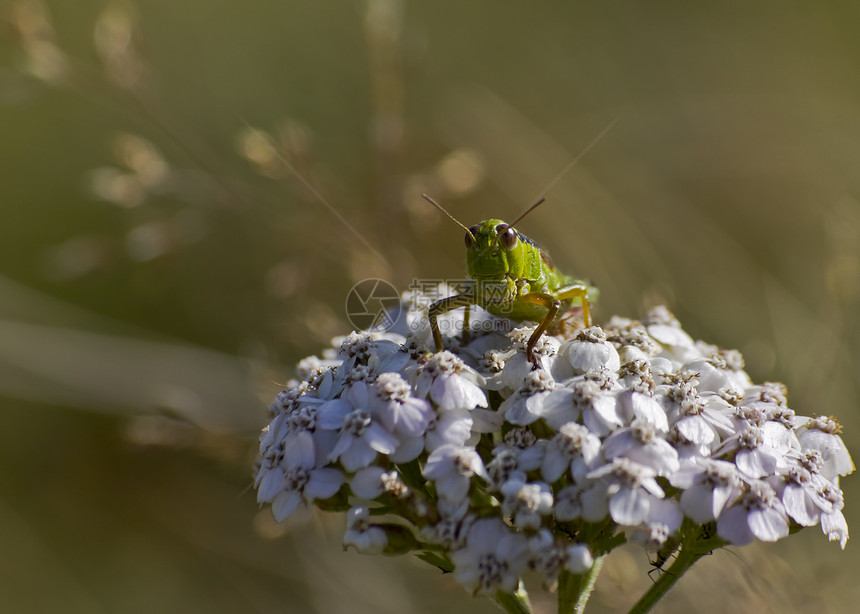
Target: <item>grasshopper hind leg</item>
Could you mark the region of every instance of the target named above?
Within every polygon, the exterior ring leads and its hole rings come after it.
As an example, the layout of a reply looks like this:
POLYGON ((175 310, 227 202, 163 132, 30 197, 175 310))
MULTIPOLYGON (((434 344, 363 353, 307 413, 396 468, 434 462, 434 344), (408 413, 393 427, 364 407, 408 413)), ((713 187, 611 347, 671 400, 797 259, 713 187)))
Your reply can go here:
POLYGON ((562 288, 556 295, 560 300, 579 299, 582 309, 583 323, 586 328, 590 327, 592 324, 588 295, 591 288, 587 285, 583 283, 562 288))

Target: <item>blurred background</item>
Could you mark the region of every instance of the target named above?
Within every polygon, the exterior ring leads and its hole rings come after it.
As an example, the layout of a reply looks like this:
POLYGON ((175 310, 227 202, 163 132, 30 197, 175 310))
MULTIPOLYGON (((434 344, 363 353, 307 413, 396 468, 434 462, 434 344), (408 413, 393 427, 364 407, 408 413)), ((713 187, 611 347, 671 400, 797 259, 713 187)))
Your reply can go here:
MULTIPOLYGON (((265 408, 302 359, 349 330, 343 306, 350 286, 365 278, 382 277, 404 291, 412 278, 459 278, 464 272, 462 232, 417 196, 427 191, 468 225, 489 217, 516 218, 614 119, 618 121, 547 194, 548 200, 519 229, 549 248, 559 268, 592 279, 602 290, 596 318, 644 315, 645 308, 665 301, 694 337, 742 351, 755 381, 785 381, 797 413, 836 415, 857 458, 860 252, 860 11, 855 2, 734 2, 696 3, 341 0, 231 1, 6 0, 0 23, 0 611, 25 613, 262 612, 315 613, 494 612, 493 603, 469 598, 452 580, 411 558, 384 559, 341 552, 342 516, 305 513, 276 526, 249 487, 258 431, 266 422, 265 408)), ((721 550, 699 563, 657 609, 662 612, 850 612, 860 599, 858 547, 851 541, 844 553, 814 527, 778 544, 721 550)), ((650 583, 647 554, 635 546, 612 554, 588 611, 624 612, 650 583)), ((849 527, 860 527, 860 501, 852 478, 843 481, 849 527)), ((533 596, 540 612, 554 612, 553 601, 538 589, 533 596)))

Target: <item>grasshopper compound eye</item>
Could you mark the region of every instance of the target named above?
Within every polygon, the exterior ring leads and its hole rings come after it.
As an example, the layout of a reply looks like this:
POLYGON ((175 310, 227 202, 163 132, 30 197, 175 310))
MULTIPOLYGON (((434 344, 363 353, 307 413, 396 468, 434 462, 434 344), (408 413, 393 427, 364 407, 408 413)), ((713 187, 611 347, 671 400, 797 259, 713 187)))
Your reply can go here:
POLYGON ((465 236, 465 245, 468 250, 474 245, 474 239, 479 229, 478 225, 473 225, 468 231, 465 236))
POLYGON ((517 243, 517 235, 515 230, 506 224, 499 224, 496 228, 499 237, 499 241, 502 246, 503 247, 508 250, 512 249, 517 243))

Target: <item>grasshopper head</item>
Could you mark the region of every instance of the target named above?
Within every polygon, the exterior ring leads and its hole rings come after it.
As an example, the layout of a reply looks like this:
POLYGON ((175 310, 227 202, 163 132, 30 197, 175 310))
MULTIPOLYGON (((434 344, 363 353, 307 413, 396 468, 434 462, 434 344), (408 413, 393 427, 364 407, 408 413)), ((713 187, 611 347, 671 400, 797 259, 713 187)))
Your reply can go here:
POLYGON ((469 276, 474 279, 499 280, 506 278, 521 279, 525 266, 525 259, 529 249, 538 250, 537 245, 512 227, 543 202, 543 197, 516 219, 512 225, 498 219, 489 219, 468 228, 426 194, 422 194, 423 198, 441 211, 460 227, 466 230, 465 240, 467 251, 467 261, 469 276))
POLYGON ((516 265, 522 260, 520 236, 515 229, 500 219, 488 219, 469 228, 465 236, 465 242, 467 250, 467 262, 469 275, 476 279, 500 279, 520 268, 516 265))

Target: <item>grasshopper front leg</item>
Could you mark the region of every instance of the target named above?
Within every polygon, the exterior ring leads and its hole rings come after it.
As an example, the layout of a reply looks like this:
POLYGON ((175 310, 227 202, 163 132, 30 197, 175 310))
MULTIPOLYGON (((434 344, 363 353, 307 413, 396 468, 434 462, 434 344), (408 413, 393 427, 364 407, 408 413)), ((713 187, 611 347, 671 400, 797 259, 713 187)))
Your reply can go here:
POLYGON ((529 293, 519 297, 519 300, 539 305, 547 309, 547 314, 528 340, 526 348, 526 353, 528 361, 536 368, 539 366, 534 355, 534 347, 541 336, 549 326, 557 314, 561 306, 561 300, 551 295, 544 293, 529 293))
MULTIPOLYGON (((444 345, 437 319, 439 315, 460 307, 468 307, 476 302, 472 294, 461 293, 437 301, 430 305, 428 315, 436 351, 438 352, 444 350, 444 345)), ((464 330, 464 339, 469 339, 465 335, 469 334, 464 330)), ((468 318, 466 322, 468 325, 468 318)))
POLYGON ((544 293, 531 293, 520 296, 518 299, 542 306, 547 309, 547 314, 528 340, 526 350, 527 358, 536 368, 538 364, 534 354, 534 348, 537 342, 552 322, 560 309, 562 301, 574 298, 580 299, 582 307, 585 327, 591 326, 590 310, 587 298, 588 286, 584 285, 576 285, 562 290, 555 296, 544 293))

